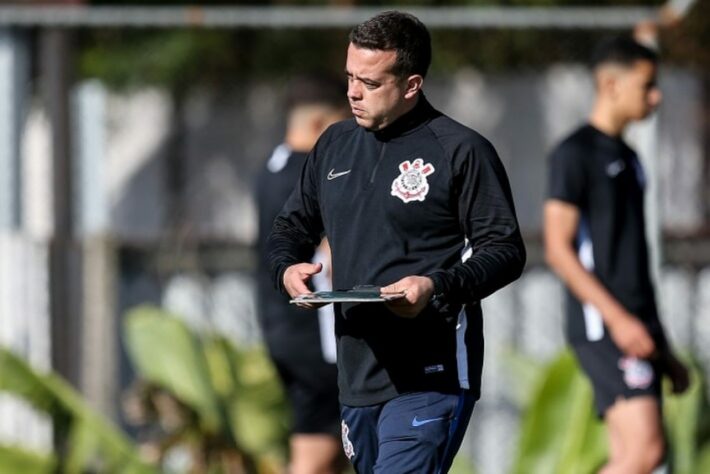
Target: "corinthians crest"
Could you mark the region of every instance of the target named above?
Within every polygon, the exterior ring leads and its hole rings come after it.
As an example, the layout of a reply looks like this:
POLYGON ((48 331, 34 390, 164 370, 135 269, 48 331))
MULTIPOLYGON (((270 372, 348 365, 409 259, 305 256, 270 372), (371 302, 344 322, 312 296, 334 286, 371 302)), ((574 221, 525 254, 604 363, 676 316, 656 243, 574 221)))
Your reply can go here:
POLYGON ((427 181, 427 177, 436 171, 430 163, 424 164, 423 158, 416 158, 413 162, 407 161, 402 162, 399 166, 401 173, 392 183, 391 190, 391 195, 399 198, 405 203, 413 201, 424 201, 429 190, 429 186, 427 181))
POLYGON ((633 357, 622 357, 619 361, 619 367, 624 373, 624 381, 629 388, 636 389, 644 389, 649 387, 653 381, 654 377, 654 372, 650 363, 644 360, 633 357))
POLYGON ((349 428, 344 420, 341 420, 341 434, 343 447, 345 455, 348 459, 352 459, 355 454, 353 445, 349 438, 349 428))

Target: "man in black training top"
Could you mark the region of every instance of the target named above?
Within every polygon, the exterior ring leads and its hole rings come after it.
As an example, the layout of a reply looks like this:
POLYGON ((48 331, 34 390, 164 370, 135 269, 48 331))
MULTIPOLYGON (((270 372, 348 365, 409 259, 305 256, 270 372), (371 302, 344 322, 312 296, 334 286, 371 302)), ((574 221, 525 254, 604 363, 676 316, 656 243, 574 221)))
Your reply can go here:
POLYGON ((595 103, 588 122, 563 141, 551 155, 549 173, 549 194, 544 213, 545 244, 548 262, 569 288, 567 316, 567 335, 580 363, 593 385, 597 409, 607 425, 610 443, 610 458, 602 473, 651 473, 662 461, 665 449, 660 407, 660 380, 663 373, 670 375, 676 391, 683 391, 689 382, 686 369, 672 354, 659 321, 653 288, 650 278, 643 209, 644 174, 636 154, 621 138, 627 124, 647 117, 661 101, 661 95, 656 83, 657 58, 655 53, 629 38, 619 37, 600 44, 592 62, 596 91, 595 103))
POLYGON ((436 111, 423 96, 422 87, 431 59, 430 35, 417 18, 400 12, 383 12, 351 30, 346 65, 348 96, 354 119, 338 123, 324 133, 308 157, 298 185, 276 221, 268 243, 270 263, 277 286, 292 296, 308 292, 307 282, 322 266, 308 262, 308 255, 325 233, 332 248, 333 287, 344 290, 359 285, 379 285, 383 293, 405 292, 405 297, 390 303, 340 304, 335 306, 338 376, 342 414, 342 439, 345 452, 359 473, 446 472, 459 447, 480 391, 483 346, 480 300, 519 277, 524 266, 525 254, 506 173, 492 145, 479 134, 436 111))
MULTIPOLYGON (((307 155, 323 131, 331 124, 346 117, 345 83, 338 78, 312 74, 296 77, 288 83, 286 96, 287 122, 284 142, 275 149, 258 178, 255 194, 259 213, 259 236, 258 245, 261 259, 258 276, 259 314, 265 341, 283 384, 293 412, 293 422, 290 439, 289 474, 326 474, 340 472, 346 465, 339 442, 340 419, 334 350, 330 347, 335 345, 332 329, 332 316, 322 324, 318 312, 301 310, 290 305, 286 296, 275 290, 269 274, 264 251, 266 239, 271 230, 274 220, 295 187, 307 155)), ((309 255, 303 255, 310 260, 314 255, 309 255)))

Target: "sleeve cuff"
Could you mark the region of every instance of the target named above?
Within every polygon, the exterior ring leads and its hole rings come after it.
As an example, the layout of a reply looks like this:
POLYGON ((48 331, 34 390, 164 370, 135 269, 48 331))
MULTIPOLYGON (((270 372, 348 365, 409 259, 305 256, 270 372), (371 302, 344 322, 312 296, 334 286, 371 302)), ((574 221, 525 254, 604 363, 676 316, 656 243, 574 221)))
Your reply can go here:
POLYGON ((434 286, 434 290, 433 295, 436 297, 440 297, 444 296, 447 292, 448 288, 446 284, 445 277, 446 272, 442 270, 439 270, 426 275, 428 277, 432 280, 434 286))

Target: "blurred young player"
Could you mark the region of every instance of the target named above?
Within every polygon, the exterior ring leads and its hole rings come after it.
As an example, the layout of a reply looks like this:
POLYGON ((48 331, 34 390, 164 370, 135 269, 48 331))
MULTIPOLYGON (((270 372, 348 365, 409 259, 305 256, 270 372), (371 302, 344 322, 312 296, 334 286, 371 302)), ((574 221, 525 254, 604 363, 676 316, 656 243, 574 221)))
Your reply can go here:
POLYGON ((654 52, 629 38, 617 37, 599 45, 592 62, 596 95, 589 121, 566 138, 552 153, 549 165, 549 194, 544 211, 544 230, 547 261, 568 287, 567 335, 581 366, 593 384, 597 409, 609 429, 610 458, 602 473, 636 474, 649 473, 662 463, 665 451, 661 414, 661 375, 670 375, 675 392, 686 390, 688 383, 687 369, 672 354, 659 319, 650 276, 643 209, 644 174, 637 155, 622 139, 623 132, 630 123, 644 119, 659 105, 662 96, 656 82, 658 58, 654 52))
MULTIPOLYGON (((259 310, 265 342, 283 383, 292 408, 294 421, 290 441, 289 474, 325 474, 341 472, 346 463, 340 445, 340 422, 332 315, 323 317, 316 311, 304 311, 288 304, 288 298, 273 288, 264 254, 264 243, 271 229, 274 219, 295 187, 307 155, 320 135, 330 124, 346 117, 345 83, 338 78, 311 75, 296 78, 288 85, 287 104, 287 128, 284 142, 275 149, 257 181, 256 197, 259 213, 259 239, 260 261, 258 278, 259 310)), ((317 257, 319 262, 330 260, 325 244, 317 257)))

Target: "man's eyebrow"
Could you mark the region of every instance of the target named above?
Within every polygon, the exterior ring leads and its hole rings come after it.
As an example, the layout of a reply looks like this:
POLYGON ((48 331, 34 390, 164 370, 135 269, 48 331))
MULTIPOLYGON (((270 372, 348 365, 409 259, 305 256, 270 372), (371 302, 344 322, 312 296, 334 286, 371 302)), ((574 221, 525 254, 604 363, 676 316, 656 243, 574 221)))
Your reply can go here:
POLYGON ((377 84, 381 84, 382 82, 383 81, 367 77, 358 76, 346 70, 345 69, 345 74, 348 76, 366 83, 377 84))

